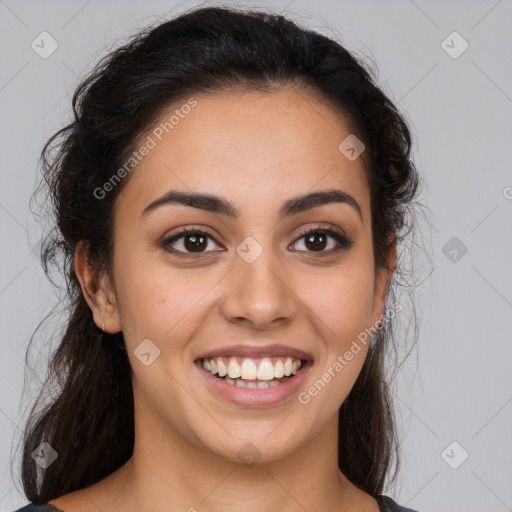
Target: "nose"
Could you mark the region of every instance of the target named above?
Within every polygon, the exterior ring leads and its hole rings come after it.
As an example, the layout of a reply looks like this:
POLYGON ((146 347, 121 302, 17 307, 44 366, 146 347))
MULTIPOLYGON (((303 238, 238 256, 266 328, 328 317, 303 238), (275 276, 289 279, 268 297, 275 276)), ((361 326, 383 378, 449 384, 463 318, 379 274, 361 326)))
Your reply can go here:
POLYGON ((241 258, 237 257, 233 268, 226 277, 228 281, 225 296, 221 304, 221 312, 229 322, 243 324, 254 329, 262 329, 275 328, 276 324, 285 324, 290 322, 297 312, 297 298, 292 289, 292 278, 267 254, 271 251, 264 251, 254 262, 248 263, 241 258))

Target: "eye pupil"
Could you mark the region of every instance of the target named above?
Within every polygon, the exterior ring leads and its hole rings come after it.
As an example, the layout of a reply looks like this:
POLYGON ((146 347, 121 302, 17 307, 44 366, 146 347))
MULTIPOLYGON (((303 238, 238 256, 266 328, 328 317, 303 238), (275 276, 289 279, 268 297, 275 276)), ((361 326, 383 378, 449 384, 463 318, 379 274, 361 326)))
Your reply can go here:
MULTIPOLYGON (((195 257, 201 257, 213 252, 207 251, 208 241, 213 240, 217 245, 218 243, 212 235, 201 230, 191 229, 187 228, 182 230, 176 234, 162 241, 161 245, 164 251, 172 253, 176 255, 190 258, 195 257), (172 245, 180 240, 185 249, 173 249, 172 245)), ((349 240, 343 235, 332 229, 315 229, 304 233, 299 237, 300 243, 306 245, 306 250, 299 250, 299 252, 309 252, 311 256, 320 256, 322 255, 331 256, 343 250, 350 249, 353 242, 349 240), (328 243, 329 237, 337 241, 338 247, 326 252, 325 249, 328 243)))
POLYGON ((326 239, 327 237, 322 233, 313 233, 306 236, 306 245, 308 248, 319 249, 321 250, 325 248, 326 239), (322 240, 318 243, 314 243, 315 238, 319 238, 322 240))
POLYGON ((199 249, 205 249, 207 244, 205 243, 206 237, 203 235, 186 235, 184 238, 184 245, 186 249, 193 252, 199 249), (201 247, 202 244, 205 247, 201 247), (191 241, 191 243, 188 242, 191 241))

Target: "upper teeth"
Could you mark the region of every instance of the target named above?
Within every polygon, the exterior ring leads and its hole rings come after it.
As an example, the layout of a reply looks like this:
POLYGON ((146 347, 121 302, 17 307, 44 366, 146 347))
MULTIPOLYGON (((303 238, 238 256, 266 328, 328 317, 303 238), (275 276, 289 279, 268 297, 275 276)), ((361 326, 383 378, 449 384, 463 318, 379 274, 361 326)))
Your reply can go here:
POLYGON ((271 380, 275 378, 281 378, 285 376, 295 375, 302 365, 302 360, 290 357, 284 358, 276 358, 274 365, 270 358, 263 358, 259 363, 251 358, 244 358, 240 364, 236 357, 230 357, 229 360, 222 357, 206 358, 202 362, 203 368, 213 374, 218 374, 221 378, 227 375, 230 379, 240 378, 248 380, 271 380))

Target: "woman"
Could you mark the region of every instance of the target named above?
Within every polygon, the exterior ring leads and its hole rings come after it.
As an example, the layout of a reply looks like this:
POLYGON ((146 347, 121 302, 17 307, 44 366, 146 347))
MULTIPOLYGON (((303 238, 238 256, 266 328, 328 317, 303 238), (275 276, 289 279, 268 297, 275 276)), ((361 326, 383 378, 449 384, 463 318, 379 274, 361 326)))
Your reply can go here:
POLYGON ((43 247, 45 270, 62 253, 70 298, 68 327, 51 362, 51 373, 62 387, 47 408, 30 417, 23 444, 22 481, 29 504, 23 511, 254 510, 408 511, 381 493, 397 464, 397 446, 384 357, 392 342, 392 319, 402 307, 392 302, 394 277, 401 269, 396 251, 413 219, 408 219, 420 180, 410 156, 411 135, 404 120, 361 63, 336 42, 276 15, 220 8, 195 9, 135 36, 131 42, 108 55, 76 91, 73 101, 75 120, 47 142, 42 160, 60 234, 43 247))

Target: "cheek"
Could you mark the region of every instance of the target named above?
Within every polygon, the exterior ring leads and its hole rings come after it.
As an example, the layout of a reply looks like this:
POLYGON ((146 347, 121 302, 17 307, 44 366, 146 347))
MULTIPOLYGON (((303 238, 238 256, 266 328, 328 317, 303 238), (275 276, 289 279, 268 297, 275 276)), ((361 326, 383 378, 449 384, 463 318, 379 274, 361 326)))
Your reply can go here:
POLYGON ((317 275, 315 279, 302 279, 303 286, 299 296, 305 298, 305 302, 319 325, 323 325, 322 331, 330 342, 336 344, 346 342, 348 338, 356 335, 370 325, 373 297, 373 275, 365 269, 353 267, 345 271, 320 278, 317 275))
POLYGON ((360 281, 360 286, 353 289, 357 296, 348 294, 345 288, 332 290, 323 304, 319 302, 320 307, 315 312, 316 331, 323 337, 323 348, 320 352, 318 364, 308 384, 299 398, 300 403, 305 404, 311 402, 319 423, 326 420, 336 413, 351 391, 363 367, 368 351, 370 338, 365 331, 370 325, 370 313, 371 295, 365 290, 370 288, 371 282, 363 287, 360 281))
POLYGON ((341 405, 349 393, 359 375, 367 355, 370 338, 366 331, 370 328, 374 283, 371 265, 347 265, 344 270, 325 278, 315 279, 315 283, 303 281, 304 286, 301 297, 308 297, 305 301, 311 313, 311 321, 323 340, 323 349, 319 359, 314 381, 306 391, 305 399, 311 399, 316 396, 322 396, 315 404, 326 408, 323 414, 333 414, 341 405))
POLYGON ((139 338, 161 339, 161 335, 172 327, 180 313, 186 306, 185 301, 177 299, 180 294, 175 291, 180 288, 179 281, 173 280, 154 265, 147 262, 136 254, 131 254, 124 257, 115 259, 116 286, 118 293, 118 310, 127 342, 136 343, 139 338))
MULTIPOLYGON (((206 303, 208 292, 212 290, 219 277, 210 273, 198 274, 196 269, 194 277, 186 271, 175 271, 164 265, 146 261, 141 257, 134 255, 118 260, 116 270, 116 284, 118 292, 118 309, 127 344, 135 346, 144 339, 149 338, 164 352, 170 340, 186 339, 201 322, 202 305, 206 303)), ((175 349, 176 343, 171 346, 175 349)))

